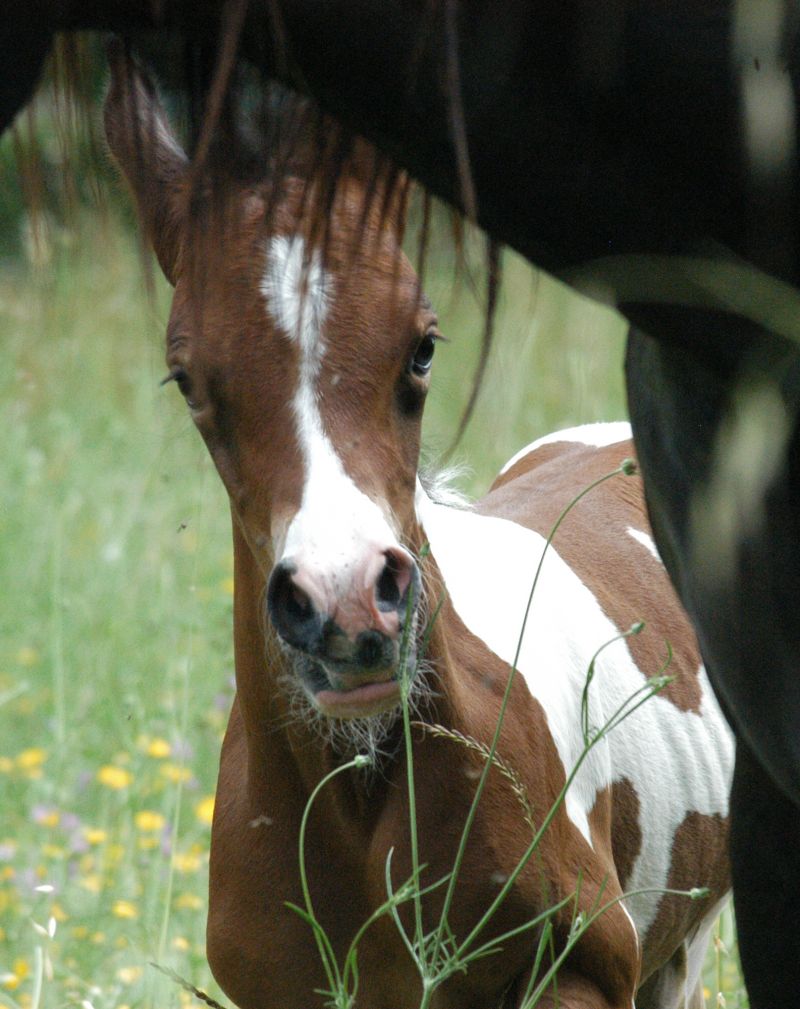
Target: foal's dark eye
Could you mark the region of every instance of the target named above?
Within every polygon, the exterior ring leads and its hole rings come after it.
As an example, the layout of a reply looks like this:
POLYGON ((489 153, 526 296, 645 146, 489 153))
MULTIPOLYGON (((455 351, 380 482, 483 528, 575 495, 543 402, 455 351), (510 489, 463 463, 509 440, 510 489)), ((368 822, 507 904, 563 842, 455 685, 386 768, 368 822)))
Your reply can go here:
POLYGON ((427 333, 420 342, 410 363, 410 371, 419 376, 425 376, 430 371, 435 349, 435 337, 433 333, 427 333))
POLYGON ((161 381, 161 386, 174 381, 178 387, 181 393, 188 402, 191 389, 190 379, 186 370, 180 367, 176 367, 161 381))

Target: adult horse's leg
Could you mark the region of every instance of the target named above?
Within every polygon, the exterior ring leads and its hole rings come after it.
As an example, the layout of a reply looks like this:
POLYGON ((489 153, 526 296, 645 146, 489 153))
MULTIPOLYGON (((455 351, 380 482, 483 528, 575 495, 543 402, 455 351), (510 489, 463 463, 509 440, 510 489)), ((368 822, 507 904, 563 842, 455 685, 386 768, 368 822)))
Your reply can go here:
POLYGON ((785 1005, 792 1001, 800 990, 800 929, 798 925, 798 881, 800 877, 800 808, 778 789, 744 741, 739 739, 731 801, 731 855, 740 951, 752 1009, 785 1005))
POLYGON ((634 330, 630 336, 627 364, 630 409, 652 524, 663 558, 697 630, 710 675, 737 734, 737 784, 732 805, 733 869, 743 966, 754 1009, 769 1009, 800 987, 800 934, 795 919, 800 890, 798 866, 800 839, 800 631, 796 606, 800 593, 800 353, 789 343, 758 331, 750 322, 727 314, 686 308, 626 306, 625 311, 659 340, 634 330), (725 463, 716 450, 723 441, 728 451, 725 463))

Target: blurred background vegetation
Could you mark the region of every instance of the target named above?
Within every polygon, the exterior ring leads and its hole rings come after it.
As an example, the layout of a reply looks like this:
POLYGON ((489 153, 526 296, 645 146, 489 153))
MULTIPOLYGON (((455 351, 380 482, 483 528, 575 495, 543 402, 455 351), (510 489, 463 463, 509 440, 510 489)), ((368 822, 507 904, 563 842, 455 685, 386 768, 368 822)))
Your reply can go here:
MULTIPOLYGON (((228 509, 223 490, 174 386, 160 388, 169 290, 159 277, 150 296, 130 207, 96 135, 103 75, 101 59, 88 64, 95 107, 76 114, 65 95, 48 87, 0 145, 0 423, 0 900, 0 1001, 13 1009, 73 1005, 93 1009, 183 1004, 193 999, 147 965, 156 960, 218 996, 204 959, 208 842, 219 745, 232 695, 232 573, 228 509), (16 167, 31 165, 25 189, 16 167)), ((473 420, 454 457, 465 463, 462 487, 480 494, 504 460, 533 438, 561 426, 625 416, 622 365, 624 326, 615 314, 578 297, 509 253, 505 255, 495 345, 473 420)), ((425 425, 426 454, 434 461, 451 442, 471 386, 484 319, 484 257, 481 236, 467 234, 464 263, 456 264, 448 215, 440 210, 434 225, 426 286, 450 343, 439 346, 425 425)), ((709 961, 708 1004, 724 989, 730 1006, 745 1005, 732 957, 718 944, 709 961)), ((732 923, 727 918, 721 940, 733 948, 732 923)))

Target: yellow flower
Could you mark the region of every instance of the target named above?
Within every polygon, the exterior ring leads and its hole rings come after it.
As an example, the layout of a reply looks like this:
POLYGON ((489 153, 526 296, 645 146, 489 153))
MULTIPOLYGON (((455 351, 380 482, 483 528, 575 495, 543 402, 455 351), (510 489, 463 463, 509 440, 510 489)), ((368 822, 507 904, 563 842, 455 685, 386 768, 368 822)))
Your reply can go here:
POLYGON ((126 985, 134 984, 142 975, 143 971, 141 966, 129 966, 119 968, 116 974, 117 979, 126 985))
POLYGON ((184 953, 190 949, 190 943, 184 936, 177 936, 173 939, 172 944, 173 948, 184 953))
POLYGON ((100 875, 95 873, 92 873, 84 876, 80 881, 81 887, 92 893, 97 894, 102 890, 102 879, 100 875))
POLYGON ((181 909, 198 910, 203 907, 203 902, 199 895, 192 893, 183 893, 178 896, 175 901, 176 908, 181 909))
POLYGON ((171 763, 165 763, 160 767, 161 774, 169 781, 175 783, 184 782, 190 779, 191 773, 189 769, 183 766, 171 763))
POLYGON ((171 754, 171 744, 165 739, 156 737, 148 741, 146 748, 146 753, 150 756, 159 759, 163 759, 167 757, 171 754))
POLYGON ((195 812, 198 820, 202 823, 209 825, 212 823, 215 801, 214 795, 208 795, 201 800, 195 807, 195 812))
POLYGON ((124 919, 134 919, 138 917, 138 909, 133 902, 119 899, 115 901, 112 907, 112 913, 117 917, 124 919))
POLYGON ((21 958, 19 958, 14 961, 11 971, 2 977, 2 982, 5 988, 9 990, 15 990, 24 979, 30 973, 30 967, 27 961, 21 958))
POLYGON ((104 855, 106 866, 113 867, 119 865, 125 856, 126 850, 122 844, 117 843, 113 844, 109 844, 104 851, 104 855))
POLYGON ((182 853, 175 853, 173 860, 173 864, 177 872, 185 874, 195 872, 200 868, 201 862, 201 857, 199 853, 190 851, 182 853))
POLYGON ((68 919, 68 915, 60 904, 54 902, 51 908, 51 913, 57 922, 62 923, 68 919))
POLYGON ((146 834, 137 838, 137 846, 139 850, 146 851, 150 851, 158 847, 159 843, 159 838, 152 834, 146 834))
POLYGON ((38 819, 38 823, 43 826, 52 827, 57 826, 61 817, 57 810, 50 810, 43 813, 38 819))
POLYGON ((38 650, 30 646, 23 646, 17 651, 16 658, 18 663, 23 666, 28 667, 35 665, 39 661, 40 657, 38 650))
POLYGON ((234 592, 234 580, 232 576, 228 576, 221 581, 220 586, 223 592, 228 595, 232 596, 234 592))
POLYGON ((79 940, 87 938, 89 934, 89 928, 85 925, 76 925, 69 931, 72 937, 79 940))
POLYGON ((97 778, 100 783, 112 789, 119 790, 123 789, 129 786, 133 779, 133 775, 127 769, 112 765, 105 765, 97 772, 97 778))
POLYGON ((13 769, 14 763, 12 759, 8 757, 4 756, 0 756, 0 772, 5 773, 9 773, 13 769))
POLYGON ((105 843, 107 839, 107 832, 100 828, 85 827, 83 831, 83 835, 88 844, 95 846, 105 843))
POLYGON ((145 810, 141 810, 135 814, 134 821, 137 829, 143 832, 154 832, 162 830, 165 824, 165 817, 160 813, 155 811, 145 810))
POLYGON ((16 763, 19 768, 23 770, 30 771, 40 768, 47 758, 47 752, 41 748, 34 747, 23 750, 19 753, 16 759, 16 763))

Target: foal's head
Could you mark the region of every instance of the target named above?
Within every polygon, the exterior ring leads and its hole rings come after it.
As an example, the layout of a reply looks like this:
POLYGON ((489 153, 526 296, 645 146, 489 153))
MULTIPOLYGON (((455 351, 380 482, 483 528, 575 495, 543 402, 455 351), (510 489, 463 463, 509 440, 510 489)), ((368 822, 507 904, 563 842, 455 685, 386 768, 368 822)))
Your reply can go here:
POLYGON ((190 167, 147 80, 120 55, 112 60, 112 84, 104 112, 110 147, 134 191, 146 233, 175 292, 167 335, 168 376, 177 384, 230 495, 235 520, 267 584, 266 605, 273 630, 288 652, 292 673, 315 708, 333 719, 371 716, 398 706, 398 665, 405 628, 412 642, 420 578, 414 558, 414 501, 421 418, 437 332, 436 318, 396 240, 398 207, 375 191, 374 179, 354 164, 337 186, 323 243, 304 222, 312 184, 296 174, 228 187, 223 205, 192 181, 190 167))

